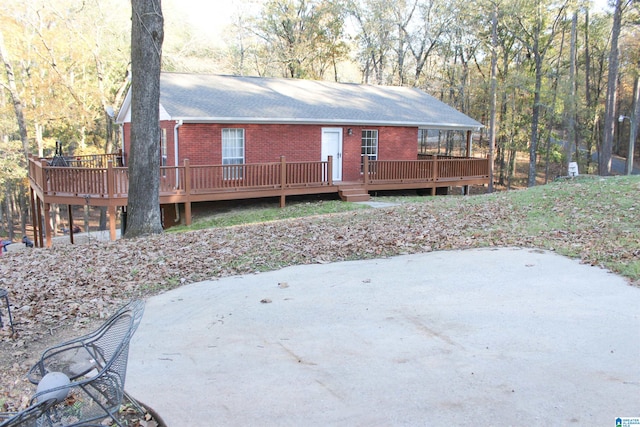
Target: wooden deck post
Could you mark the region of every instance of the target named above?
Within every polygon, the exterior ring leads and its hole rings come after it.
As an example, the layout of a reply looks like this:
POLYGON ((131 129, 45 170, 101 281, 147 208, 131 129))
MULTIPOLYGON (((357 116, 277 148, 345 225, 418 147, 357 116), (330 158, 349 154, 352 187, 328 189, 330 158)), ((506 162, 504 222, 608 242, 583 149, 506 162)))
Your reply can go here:
POLYGON ((72 205, 67 205, 68 210, 69 230, 70 243, 74 245, 74 227, 73 218, 72 205))
POLYGON ((184 159, 184 182, 186 199, 185 202, 185 224, 189 227, 192 223, 191 188, 191 176, 189 159, 184 159))
POLYGON ((44 203, 44 200, 40 201, 36 195, 37 215, 37 221, 38 225, 37 226, 38 238, 37 238, 39 245, 38 247, 44 247, 44 231, 42 227, 43 223, 43 216, 42 211, 44 203))
POLYGON ((116 207, 113 203, 115 182, 115 179, 112 160, 108 160, 107 167, 107 191, 109 200, 109 204, 107 208, 109 219, 109 230, 110 240, 114 242, 117 238, 116 231, 116 207))
POLYGON ((436 194, 436 184, 438 176, 438 156, 433 154, 432 159, 432 175, 433 185, 431 189, 431 196, 435 196, 436 194))
POLYGON ((111 204, 107 207, 107 211, 109 218, 109 230, 110 240, 113 241, 117 240, 116 225, 116 206, 111 204))
POLYGON ((46 247, 49 248, 52 246, 52 233, 50 221, 50 204, 48 203, 44 203, 44 223, 45 231, 46 247))
MULTIPOLYGON (((467 157, 471 159, 472 153, 472 131, 468 130, 466 136, 466 149, 467 157)), ((463 190, 465 195, 469 195, 470 193, 469 189, 470 189, 469 185, 463 186, 463 190)))
POLYGON ((107 195, 109 200, 113 199, 114 193, 114 179, 113 164, 112 160, 109 160, 107 164, 107 195))
POLYGON ((287 172, 286 168, 287 168, 286 160, 285 156, 280 156, 281 168, 281 187, 282 191, 280 197, 280 208, 284 208, 286 203, 286 197, 285 193, 286 181, 287 172))
POLYGON ((328 168, 327 172, 328 176, 328 178, 327 176, 329 186, 332 186, 333 184, 333 156, 328 156, 327 160, 328 164, 327 168, 328 168))
POLYGON ((365 189, 369 183, 370 179, 370 175, 369 156, 365 154, 364 159, 363 174, 365 189))
POLYGON ((37 214, 36 199, 34 193, 33 187, 30 186, 30 195, 31 213, 31 217, 33 230, 33 234, 34 244, 36 247, 40 247, 38 243, 39 241, 37 221, 37 214))

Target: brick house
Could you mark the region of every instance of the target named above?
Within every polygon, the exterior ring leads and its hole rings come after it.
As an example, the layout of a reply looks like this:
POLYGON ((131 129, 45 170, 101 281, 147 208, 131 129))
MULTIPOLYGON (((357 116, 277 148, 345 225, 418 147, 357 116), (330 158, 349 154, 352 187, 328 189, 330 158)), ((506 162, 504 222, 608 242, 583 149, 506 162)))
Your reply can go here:
MULTIPOLYGON (((471 133, 481 128, 481 124, 418 89, 399 87, 362 85, 290 79, 162 73, 160 89, 161 164, 159 194, 165 228, 183 220, 187 226, 192 221, 191 204, 209 201, 278 197, 283 207, 287 196, 336 193, 345 201, 368 201, 372 191, 405 189, 430 190, 432 195, 453 186, 487 185, 490 178, 490 159, 471 157, 471 133), (427 140, 431 130, 463 132, 466 136, 465 156, 418 155, 418 144, 427 140)), ((130 95, 129 91, 117 117, 122 133, 122 153, 73 157, 64 168, 57 165, 54 158, 29 157, 29 179, 35 244, 51 246, 50 205, 58 204, 83 205, 107 207, 110 239, 116 239, 116 213, 118 209, 126 210, 129 189, 127 159, 130 143, 130 95)))
MULTIPOLYGON (((351 84, 307 80, 171 73, 161 73, 160 113, 162 166, 180 166, 186 158, 193 165, 251 164, 279 161, 282 155, 289 161, 321 161, 333 156, 333 181, 356 181, 361 178, 364 156, 368 155, 369 160, 416 160, 419 130, 429 129, 466 131, 470 133, 481 128, 481 124, 416 88, 351 84)), ((129 91, 115 121, 121 124, 124 158, 129 152, 130 107, 131 93, 129 91)))

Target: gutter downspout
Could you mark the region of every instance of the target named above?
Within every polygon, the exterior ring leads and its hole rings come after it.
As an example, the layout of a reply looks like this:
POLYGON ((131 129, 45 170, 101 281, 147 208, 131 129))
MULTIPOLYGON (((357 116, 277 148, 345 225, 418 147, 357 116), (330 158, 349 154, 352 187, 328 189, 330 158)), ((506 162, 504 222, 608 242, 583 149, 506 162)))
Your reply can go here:
POLYGON ((122 157, 122 166, 126 166, 125 161, 125 151, 124 132, 124 123, 123 123, 119 125, 120 141, 122 157))
POLYGON ((178 186, 179 182, 179 176, 178 172, 179 162, 179 153, 178 134, 179 134, 178 130, 183 124, 183 120, 181 119, 176 121, 176 123, 174 127, 174 162, 176 169, 176 186, 178 186))
MULTIPOLYGON (((179 183, 180 179, 179 172, 179 153, 178 134, 179 134, 178 130, 183 124, 183 120, 181 119, 176 121, 174 128, 174 162, 176 169, 175 168, 176 174, 176 188, 179 188, 179 183)), ((180 210, 177 202, 174 207, 176 214, 176 218, 175 223, 180 222, 180 210)))

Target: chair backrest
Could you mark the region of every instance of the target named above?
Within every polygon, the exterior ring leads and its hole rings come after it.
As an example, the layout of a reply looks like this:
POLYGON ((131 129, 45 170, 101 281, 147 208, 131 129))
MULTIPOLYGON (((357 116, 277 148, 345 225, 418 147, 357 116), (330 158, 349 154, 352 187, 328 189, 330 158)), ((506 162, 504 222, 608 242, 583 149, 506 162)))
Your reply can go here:
POLYGON ((137 300, 129 303, 116 312, 104 325, 91 341, 90 346, 94 348, 99 357, 96 361, 101 369, 99 370, 107 370, 118 375, 123 383, 125 378, 127 364, 129 343, 131 338, 139 325, 144 311, 144 302, 137 300))
POLYGON ((82 408, 82 415, 74 414, 68 419, 69 412, 73 412, 73 407, 69 407, 64 404, 58 405, 47 412, 45 418, 55 425, 85 425, 87 421, 97 420, 106 416, 112 416, 119 408, 123 398, 128 357, 129 343, 142 318, 145 302, 136 300, 131 302, 123 307, 106 321, 100 328, 82 339, 82 345, 94 355, 97 373, 93 375, 89 373, 82 379, 78 379, 65 386, 50 390, 46 390, 33 396, 31 401, 35 403, 40 395, 63 389, 73 394, 79 401, 86 402, 93 401, 98 404, 85 404, 82 408), (77 420, 70 423, 70 419, 77 420))

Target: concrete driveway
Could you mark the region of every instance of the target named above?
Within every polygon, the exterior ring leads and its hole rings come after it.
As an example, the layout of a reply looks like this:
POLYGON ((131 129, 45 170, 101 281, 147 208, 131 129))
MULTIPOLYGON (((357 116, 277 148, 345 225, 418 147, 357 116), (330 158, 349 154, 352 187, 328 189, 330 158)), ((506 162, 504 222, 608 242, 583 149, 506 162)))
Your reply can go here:
POLYGON ((144 317, 130 348, 127 390, 159 413, 168 426, 519 426, 615 426, 615 417, 640 417, 640 290, 613 274, 549 252, 521 249, 486 249, 408 255, 385 259, 290 267, 277 271, 192 284, 148 299, 144 317))

